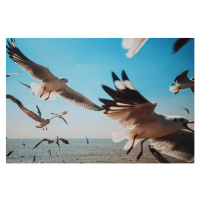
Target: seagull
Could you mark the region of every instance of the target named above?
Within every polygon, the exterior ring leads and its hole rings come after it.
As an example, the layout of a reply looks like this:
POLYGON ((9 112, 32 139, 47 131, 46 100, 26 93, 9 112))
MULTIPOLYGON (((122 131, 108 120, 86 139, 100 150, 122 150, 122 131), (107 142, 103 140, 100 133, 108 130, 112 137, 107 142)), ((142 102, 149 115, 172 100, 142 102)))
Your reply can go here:
POLYGON ((174 133, 158 138, 154 138, 150 139, 150 143, 153 148, 159 151, 164 154, 183 160, 187 162, 194 162, 194 133, 190 131, 186 130, 179 130, 174 133))
POLYGON ((173 82, 169 89, 170 89, 170 91, 175 93, 176 94, 182 90, 180 89, 184 89, 191 88, 191 89, 194 93, 194 77, 190 79, 187 76, 187 75, 189 71, 190 70, 185 70, 176 77, 173 82), (176 82, 176 86, 173 86, 175 82, 176 82))
POLYGON ((6 98, 9 99, 18 105, 21 110, 31 118, 35 120, 36 121, 40 122, 40 125, 36 126, 38 128, 43 128, 43 131, 45 126, 47 131, 47 127, 46 127, 50 122, 51 119, 46 119, 46 120, 42 118, 33 112, 24 107, 22 103, 17 99, 14 96, 10 95, 6 95, 6 98))
POLYGON ((36 156, 34 154, 33 163, 34 163, 36 159, 36 156))
POLYGON ((50 118, 52 119, 57 117, 61 119, 63 119, 64 122, 68 125, 67 121, 61 116, 65 115, 67 112, 68 111, 64 111, 59 114, 52 113, 50 114, 55 115, 57 116, 50 118))
POLYGON ((125 150, 127 150, 127 156, 135 145, 142 139, 141 144, 141 150, 137 157, 137 162, 143 154, 143 143, 147 140, 153 138, 157 138, 162 137, 183 129, 194 131, 187 126, 188 123, 194 123, 194 121, 190 121, 180 116, 175 116, 161 115, 154 112, 154 110, 158 103, 151 103, 139 93, 129 80, 124 70, 122 76, 123 81, 119 81, 121 80, 112 71, 112 75, 116 91, 104 85, 102 86, 106 93, 110 95, 114 100, 98 99, 104 104, 102 107, 104 110, 104 114, 120 123, 125 126, 129 126, 129 130, 112 134, 112 140, 115 142, 120 142, 121 140, 128 139, 128 141, 124 147, 125 150))
POLYGON ((150 145, 149 144, 149 148, 152 154, 156 160, 160 163, 171 163, 163 156, 155 149, 150 145))
POLYGON ((88 145, 89 143, 89 141, 86 135, 86 140, 88 145))
POLYGON ((50 154, 51 157, 51 150, 46 151, 50 154))
POLYGON ((49 69, 30 60, 25 56, 23 54, 18 48, 16 44, 15 40, 11 39, 11 44, 8 40, 8 45, 6 45, 9 56, 15 63, 21 67, 31 76, 36 79, 40 80, 43 83, 31 83, 31 89, 32 91, 38 98, 46 100, 51 99, 51 100, 55 99, 55 93, 60 97, 77 105, 78 106, 83 107, 87 109, 98 111, 102 110, 101 108, 92 102, 86 97, 67 86, 68 79, 64 78, 59 78, 55 76, 51 73, 49 69))
POLYGON ((9 157, 13 152, 14 151, 11 151, 5 156, 9 157))
POLYGON ((23 141, 23 146, 25 146, 25 143, 23 141))
POLYGON ((187 108, 180 108, 186 110, 189 115, 189 109, 187 108))
MULTIPOLYGON (((38 115, 41 117, 41 112, 38 106, 36 105, 38 115)), ((51 119, 52 119, 52 118, 51 117, 51 119)))
POLYGON ((187 43, 191 38, 181 38, 177 39, 175 43, 173 45, 173 53, 175 53, 187 43))
POLYGON ((128 49, 128 53, 127 51, 126 55, 128 58, 132 58, 141 48, 146 42, 149 39, 147 38, 123 38, 122 41, 122 46, 124 49, 128 49))
POLYGON ((19 74, 21 72, 17 72, 10 74, 6 74, 6 77, 10 77, 10 76, 19 74))
MULTIPOLYGON (((63 138, 58 138, 58 135, 57 138, 58 139, 52 140, 45 138, 38 143, 37 143, 33 149, 34 149, 38 146, 43 142, 48 142, 46 143, 50 144, 54 143, 55 140, 59 147, 60 147, 58 140, 59 140, 66 144, 69 144, 68 141, 63 138)), ((51 156, 51 153, 50 154, 51 156)))

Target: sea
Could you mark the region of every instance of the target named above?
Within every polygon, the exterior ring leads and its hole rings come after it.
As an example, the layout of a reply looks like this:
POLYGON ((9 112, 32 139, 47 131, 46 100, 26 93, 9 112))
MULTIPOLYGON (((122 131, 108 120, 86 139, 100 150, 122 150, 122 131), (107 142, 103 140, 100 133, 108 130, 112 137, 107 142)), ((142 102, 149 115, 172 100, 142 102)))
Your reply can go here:
MULTIPOLYGON (((14 151, 11 155, 6 157, 6 163, 66 163, 158 163, 150 152, 148 147, 149 143, 148 141, 144 143, 144 152, 142 156, 138 162, 136 160, 137 156, 140 151, 140 145, 138 145, 127 155, 125 150, 122 149, 127 141, 123 141, 119 143, 115 143, 110 139, 89 139, 89 143, 87 143, 85 138, 81 139, 67 139, 70 144, 65 144, 60 141, 60 149, 55 142, 51 144, 47 144, 46 142, 42 142, 37 148, 33 149, 36 144, 43 139, 6 139, 6 155, 11 151, 14 151)), ((170 162, 175 163, 185 163, 182 161, 171 157, 165 156, 170 162)))

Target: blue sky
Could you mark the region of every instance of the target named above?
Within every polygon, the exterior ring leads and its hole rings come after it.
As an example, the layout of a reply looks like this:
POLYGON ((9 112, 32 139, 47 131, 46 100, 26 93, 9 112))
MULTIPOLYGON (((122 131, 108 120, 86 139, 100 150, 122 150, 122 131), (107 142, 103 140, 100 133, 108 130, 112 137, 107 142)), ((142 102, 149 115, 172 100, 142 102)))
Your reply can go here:
MULTIPOLYGON (((175 77, 183 71, 189 69, 189 78, 194 76, 194 40, 190 40, 185 46, 176 53, 172 55, 172 45, 176 39, 149 39, 141 49, 131 60, 124 55, 128 52, 121 47, 122 38, 110 39, 31 39, 22 39, 16 38, 17 45, 24 55, 33 61, 44 66, 48 67, 53 74, 58 77, 66 77, 69 81, 66 85, 81 93, 98 105, 102 105, 98 98, 109 98, 102 88, 102 84, 114 88, 111 73, 113 70, 121 79, 121 71, 125 70, 133 84, 144 97, 153 102, 157 102, 156 112, 161 114, 178 115, 185 117, 191 120, 194 120, 194 94, 189 90, 184 90, 175 95, 169 91, 169 87, 173 81, 175 77), (187 107, 190 111, 189 116, 185 111, 180 108, 187 107)), ((62 121, 58 119, 52 120, 48 127, 48 132, 34 127, 39 123, 27 117, 13 102, 7 100, 7 136, 10 138, 41 138, 45 137, 49 138, 58 136, 68 138, 82 138, 87 135, 90 138, 111 138, 111 133, 125 129, 115 121, 111 120, 101 112, 87 110, 76 106, 58 97, 53 101, 43 101, 32 95, 30 91, 19 83, 19 81, 29 84, 32 82, 40 82, 31 77, 21 68, 17 65, 6 55, 6 72, 9 74, 20 70, 21 74, 7 78, 6 81, 6 93, 14 96, 20 100, 26 108, 36 112, 36 104, 40 107, 43 118, 51 118, 51 112, 59 113, 64 110, 69 111, 65 118, 69 124, 69 127, 62 121)))

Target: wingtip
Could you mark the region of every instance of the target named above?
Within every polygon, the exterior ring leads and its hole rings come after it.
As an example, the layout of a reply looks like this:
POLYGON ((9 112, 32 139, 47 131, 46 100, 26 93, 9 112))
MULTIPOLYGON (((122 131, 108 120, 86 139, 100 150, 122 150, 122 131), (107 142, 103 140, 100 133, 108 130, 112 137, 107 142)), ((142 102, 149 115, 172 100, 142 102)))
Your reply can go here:
POLYGON ((112 76, 114 83, 116 80, 120 80, 114 72, 112 72, 112 76))
POLYGON ((128 76, 127 76, 125 71, 123 69, 122 72, 122 77, 123 81, 128 80, 129 80, 128 76))

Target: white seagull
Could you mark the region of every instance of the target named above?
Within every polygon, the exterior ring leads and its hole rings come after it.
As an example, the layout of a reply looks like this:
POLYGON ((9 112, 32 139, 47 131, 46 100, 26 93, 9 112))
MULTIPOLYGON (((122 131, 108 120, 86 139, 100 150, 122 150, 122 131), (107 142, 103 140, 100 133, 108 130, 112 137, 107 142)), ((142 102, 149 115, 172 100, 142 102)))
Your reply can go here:
POLYGON ((56 115, 50 119, 52 119, 57 117, 61 119, 63 119, 64 122, 68 125, 67 121, 61 116, 65 115, 67 112, 68 111, 64 111, 59 114, 51 113, 52 115, 56 115))
POLYGON ((34 94, 39 98, 46 100, 51 99, 51 100, 55 99, 55 93, 62 98, 84 108, 92 110, 99 111, 101 110, 101 108, 92 102, 86 97, 67 86, 68 79, 64 78, 60 78, 56 77, 51 73, 49 69, 30 60, 25 56, 23 54, 18 48, 14 40, 11 39, 11 44, 8 40, 8 45, 6 45, 9 56, 14 62, 25 70, 28 74, 34 78, 39 80, 43 82, 41 83, 31 83, 31 89, 34 94))
POLYGON ((124 49, 128 49, 128 52, 126 54, 127 57, 130 58, 131 58, 138 52, 148 39, 149 38, 123 38, 122 41, 122 46, 124 49))
POLYGON ((45 126, 47 131, 47 127, 46 127, 50 122, 51 119, 46 119, 46 120, 42 118, 33 112, 24 107, 22 103, 17 99, 14 96, 10 95, 6 95, 6 98, 9 99, 18 105, 21 110, 31 118, 35 120, 36 121, 40 122, 40 125, 36 126, 38 128, 43 128, 43 131, 45 126))
POLYGON ((99 100, 105 104, 101 107, 104 109, 104 114, 120 123, 125 126, 129 126, 131 128, 127 131, 112 134, 112 138, 114 142, 120 142, 121 140, 128 139, 128 141, 124 147, 125 150, 129 150, 127 152, 128 155, 135 145, 142 139, 141 144, 141 151, 138 155, 137 159, 138 161, 143 152, 143 143, 148 139, 163 137, 176 132, 182 129, 186 129, 191 130, 187 125, 189 123, 194 123, 194 121, 190 121, 180 116, 175 116, 161 115, 154 112, 154 110, 158 103, 151 103, 139 93, 129 80, 124 70, 122 76, 123 82, 113 73, 112 74, 115 87, 116 91, 106 86, 102 86, 105 91, 113 98, 113 100, 101 99, 99 100))
POLYGON ((10 76, 19 74, 21 72, 17 72, 10 74, 6 74, 6 77, 10 77, 10 76))
POLYGON ((183 89, 191 88, 191 89, 194 93, 194 77, 193 77, 190 79, 187 77, 189 70, 186 70, 184 71, 177 76, 173 82, 172 85, 174 85, 175 81, 176 82, 176 86, 171 86, 170 86, 169 90, 170 88, 170 91, 175 93, 176 94, 182 90, 183 89))

